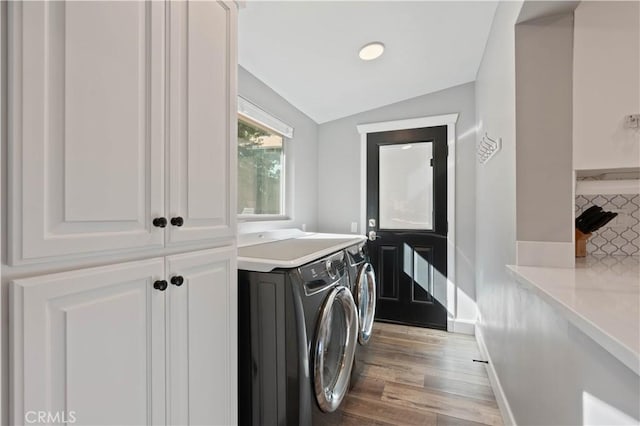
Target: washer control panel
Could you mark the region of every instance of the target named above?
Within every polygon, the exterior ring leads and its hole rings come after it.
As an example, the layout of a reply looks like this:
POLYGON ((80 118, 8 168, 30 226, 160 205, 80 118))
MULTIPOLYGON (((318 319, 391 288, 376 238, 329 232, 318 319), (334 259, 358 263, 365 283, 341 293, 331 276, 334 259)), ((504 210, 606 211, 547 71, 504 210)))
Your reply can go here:
POLYGON ((298 269, 305 286, 305 292, 309 295, 333 286, 340 280, 346 276, 346 257, 344 251, 339 252, 303 266, 298 269))

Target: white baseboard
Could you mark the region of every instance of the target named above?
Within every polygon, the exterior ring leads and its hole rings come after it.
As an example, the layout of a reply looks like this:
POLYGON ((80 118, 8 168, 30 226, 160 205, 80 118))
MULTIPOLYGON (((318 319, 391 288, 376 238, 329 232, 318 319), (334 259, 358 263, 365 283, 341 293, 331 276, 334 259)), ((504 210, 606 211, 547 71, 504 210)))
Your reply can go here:
POLYGON ((486 347, 480 327, 476 327, 475 335, 481 354, 488 362, 486 366, 490 382, 492 388, 505 425, 508 426, 517 426, 507 398, 501 385, 489 353, 486 347))
POLYGON ((573 268, 575 265, 575 250, 574 243, 570 242, 549 242, 527 241, 517 241, 516 252, 516 263, 520 266, 537 266, 544 267, 573 268))
POLYGON ((464 320, 449 318, 448 320, 447 331, 449 332, 470 335, 475 335, 475 321, 469 320, 464 320))

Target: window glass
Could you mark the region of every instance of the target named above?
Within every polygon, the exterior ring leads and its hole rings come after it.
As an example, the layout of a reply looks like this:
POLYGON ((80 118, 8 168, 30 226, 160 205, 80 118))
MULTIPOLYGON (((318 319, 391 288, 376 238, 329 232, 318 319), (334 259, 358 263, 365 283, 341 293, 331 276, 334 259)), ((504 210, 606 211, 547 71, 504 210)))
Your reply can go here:
POLYGON ((408 229, 433 230, 433 168, 431 164, 432 157, 432 142, 419 142, 385 145, 379 147, 379 229, 408 229))
POLYGON ((284 215, 284 140, 283 136, 256 123, 245 117, 239 116, 238 124, 238 215, 284 215))

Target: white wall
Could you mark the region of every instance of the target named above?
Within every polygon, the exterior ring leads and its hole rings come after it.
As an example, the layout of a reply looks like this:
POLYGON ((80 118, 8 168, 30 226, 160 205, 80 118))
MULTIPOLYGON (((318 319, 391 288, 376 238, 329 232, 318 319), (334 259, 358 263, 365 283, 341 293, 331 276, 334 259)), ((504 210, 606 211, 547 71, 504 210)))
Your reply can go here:
POLYGON ((474 84, 468 83, 454 87, 319 125, 318 171, 319 175, 318 229, 323 232, 349 233, 351 222, 360 222, 360 135, 355 127, 360 124, 439 115, 450 113, 460 113, 455 131, 458 137, 456 144, 456 249, 457 253, 456 280, 459 288, 457 320, 475 321, 475 303, 474 267, 475 259, 475 200, 474 195, 475 163, 475 117, 474 84))
POLYGON ((294 139, 285 141, 286 163, 287 195, 289 201, 287 208, 292 220, 280 221, 239 222, 238 227, 239 233, 252 232, 258 232, 263 230, 290 227, 300 228, 304 224, 309 232, 317 229, 317 198, 318 164, 317 160, 318 138, 318 125, 311 119, 242 67, 238 68, 238 94, 294 128, 294 139))
POLYGON ((632 167, 640 167, 640 130, 630 130, 623 127, 625 115, 640 114, 640 1, 582 1, 575 11, 574 70, 574 118, 573 129, 574 151, 574 169, 602 169, 632 167))
POLYGON ((516 223, 515 176, 515 36, 514 27, 522 2, 499 3, 476 81, 476 106, 479 138, 486 131, 491 137, 502 137, 502 149, 487 164, 476 167, 476 250, 477 256, 476 265, 477 301, 480 321, 477 327, 482 329, 489 351, 495 355, 495 367, 499 370, 506 354, 500 354, 500 345, 506 325, 505 308, 502 304, 502 295, 511 284, 504 265, 515 263, 516 223))
POLYGON ((476 282, 478 317, 476 328, 482 334, 498 375, 505 383, 511 380, 517 380, 520 374, 510 377, 510 357, 506 350, 506 342, 510 339, 508 322, 510 307, 505 304, 507 294, 512 290, 513 284, 506 272, 505 265, 515 263, 516 228, 515 139, 515 35, 514 26, 523 2, 501 2, 498 6, 476 81, 476 107, 479 138, 486 132, 492 137, 502 137, 502 149, 487 164, 476 167, 476 282))

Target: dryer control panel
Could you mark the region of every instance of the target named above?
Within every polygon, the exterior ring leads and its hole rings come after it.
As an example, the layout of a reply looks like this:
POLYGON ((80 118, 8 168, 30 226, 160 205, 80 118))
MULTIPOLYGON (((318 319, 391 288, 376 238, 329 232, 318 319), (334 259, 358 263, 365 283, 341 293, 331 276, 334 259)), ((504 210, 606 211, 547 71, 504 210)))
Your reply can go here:
POLYGON ((357 245, 351 246, 346 249, 348 253, 349 261, 352 266, 367 262, 368 260, 368 255, 366 242, 363 242, 357 245))

